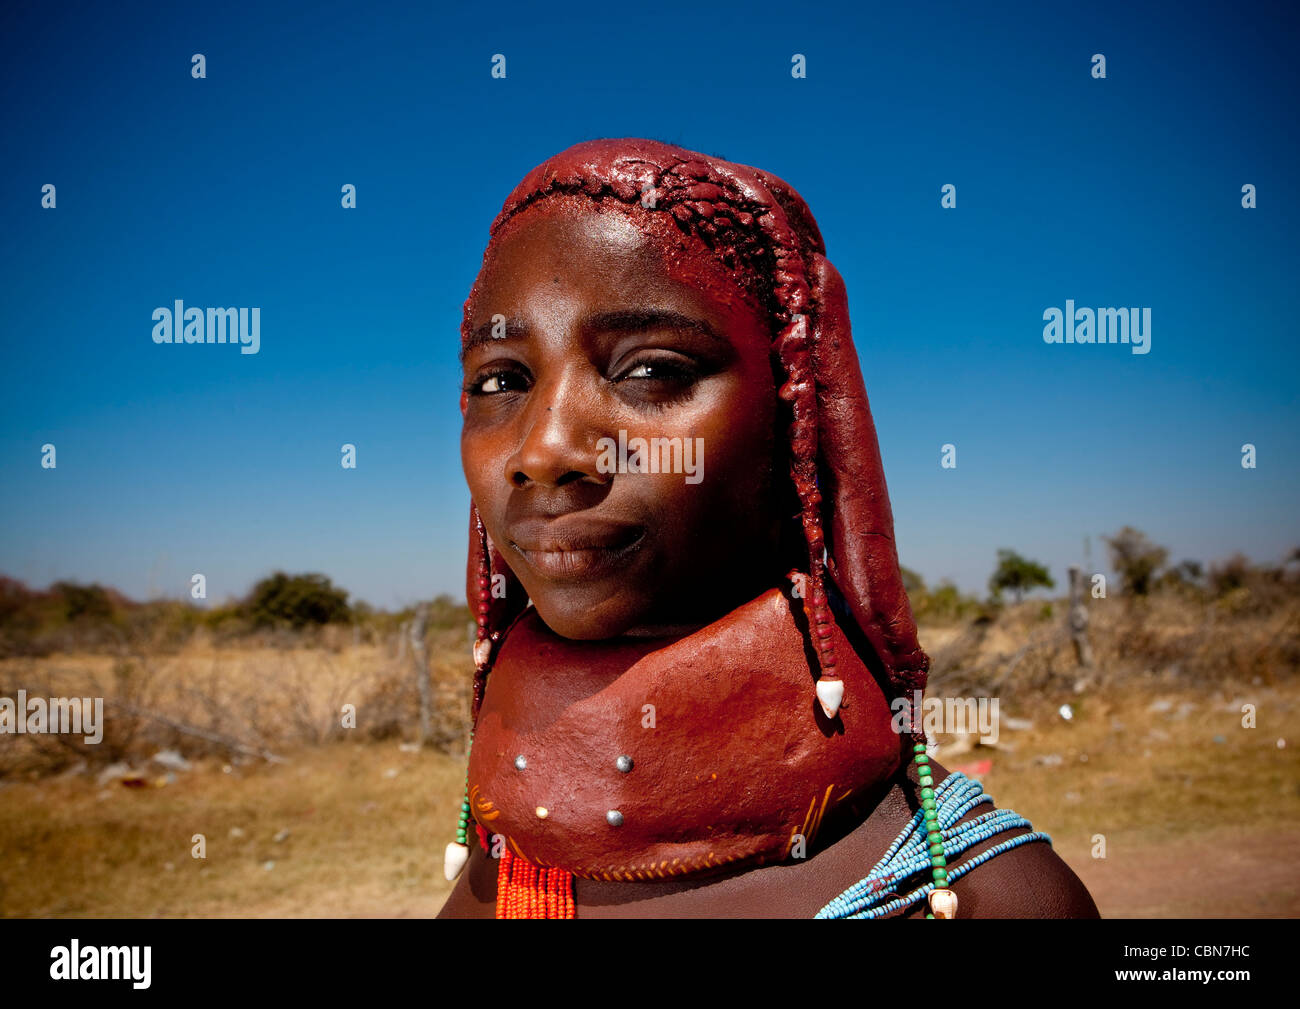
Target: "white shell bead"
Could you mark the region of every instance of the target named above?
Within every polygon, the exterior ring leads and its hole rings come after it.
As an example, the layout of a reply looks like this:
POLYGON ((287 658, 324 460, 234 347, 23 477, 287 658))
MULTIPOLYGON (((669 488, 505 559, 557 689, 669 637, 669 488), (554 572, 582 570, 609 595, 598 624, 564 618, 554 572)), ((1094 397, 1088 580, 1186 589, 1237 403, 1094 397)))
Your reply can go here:
POLYGON ((444 862, 444 873, 447 881, 454 881, 463 869, 468 859, 470 852, 468 847, 457 842, 451 842, 446 846, 444 862))
POLYGON ((930 908, 936 919, 955 919, 958 905, 958 898, 952 890, 944 888, 939 888, 932 891, 929 896, 930 908))

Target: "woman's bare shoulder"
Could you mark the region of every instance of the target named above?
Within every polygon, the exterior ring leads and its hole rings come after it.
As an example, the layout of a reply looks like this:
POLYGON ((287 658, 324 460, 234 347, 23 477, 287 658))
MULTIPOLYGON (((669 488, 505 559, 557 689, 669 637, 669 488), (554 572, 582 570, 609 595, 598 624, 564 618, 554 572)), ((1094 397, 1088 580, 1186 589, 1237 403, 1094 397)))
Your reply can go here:
MULTIPOLYGON (((1046 840, 1034 840, 1003 851, 972 869, 951 885, 958 898, 958 918, 1100 918, 1099 910, 1083 883, 1046 840)), ((949 862, 950 870, 965 864, 993 846, 1029 833, 1031 828, 1018 828, 997 834, 949 862)), ((963 822, 998 808, 996 802, 978 805, 957 822, 963 822)), ((1034 824, 1032 829, 1045 833, 1040 825, 1034 824)))
MULTIPOLYGON (((962 918, 1100 918, 1099 912, 1094 901, 1079 878, 1045 841, 1033 841, 1004 852, 978 866, 951 886, 959 900, 958 916, 962 918)), ((1027 832, 1021 829, 994 837, 992 844, 1027 832)), ((961 865, 961 858, 953 864, 961 865)))

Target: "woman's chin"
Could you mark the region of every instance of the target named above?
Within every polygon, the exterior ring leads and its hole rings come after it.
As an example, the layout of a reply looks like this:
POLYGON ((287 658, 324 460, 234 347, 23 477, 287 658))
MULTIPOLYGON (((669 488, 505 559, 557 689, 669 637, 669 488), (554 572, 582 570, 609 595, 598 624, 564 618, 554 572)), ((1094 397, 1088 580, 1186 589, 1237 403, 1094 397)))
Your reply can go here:
POLYGON ((643 610, 643 605, 611 595, 605 586, 589 586, 548 593, 543 599, 532 596, 533 605, 544 623, 559 636, 575 640, 600 640, 619 637, 636 628, 643 610))

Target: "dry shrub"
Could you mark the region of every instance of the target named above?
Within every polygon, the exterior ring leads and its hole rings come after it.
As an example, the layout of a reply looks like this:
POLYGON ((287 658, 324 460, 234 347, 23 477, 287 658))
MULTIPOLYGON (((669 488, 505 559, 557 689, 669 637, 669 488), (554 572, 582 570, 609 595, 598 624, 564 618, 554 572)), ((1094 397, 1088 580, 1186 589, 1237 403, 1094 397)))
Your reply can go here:
POLYGON ((1232 681, 1274 684, 1300 670, 1300 591, 1295 583, 1253 571, 1248 584, 1234 587, 1220 598, 1179 588, 1140 597, 1116 595, 1087 602, 1093 668, 1079 667, 1066 621, 1068 605, 1058 606, 1059 618, 1043 622, 1039 603, 1009 607, 987 622, 974 621, 958 634, 922 628, 923 643, 933 636, 943 644, 931 650, 931 688, 938 693, 967 696, 1018 695, 1022 698, 1076 693, 1086 687, 1160 675, 1197 688, 1232 681))
MULTIPOLYGON (((0 775, 52 773, 84 763, 93 767, 123 760, 140 765, 160 749, 176 748, 188 757, 213 756, 228 760, 265 759, 302 746, 313 746, 358 735, 364 739, 418 738, 418 698, 412 654, 394 635, 379 644, 358 644, 351 628, 326 628, 310 648, 299 638, 254 646, 219 647, 197 637, 176 653, 72 654, 0 659, 0 696, 15 698, 21 688, 30 697, 104 698, 104 736, 98 745, 67 735, 0 735, 0 775), (345 704, 355 708, 355 728, 344 728, 345 704)), ((427 638, 435 705, 430 745, 455 754, 464 753, 472 672, 464 630, 432 629, 427 638)))

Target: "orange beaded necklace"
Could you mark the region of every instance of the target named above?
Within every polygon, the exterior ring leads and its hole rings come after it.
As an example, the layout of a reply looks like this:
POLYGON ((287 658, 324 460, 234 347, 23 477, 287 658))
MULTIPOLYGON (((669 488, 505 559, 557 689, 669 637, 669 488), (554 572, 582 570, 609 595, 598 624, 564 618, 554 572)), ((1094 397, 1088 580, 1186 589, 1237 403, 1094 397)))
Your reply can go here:
POLYGON ((559 919, 575 917, 572 875, 559 867, 542 869, 506 850, 499 859, 496 917, 508 919, 559 919))

